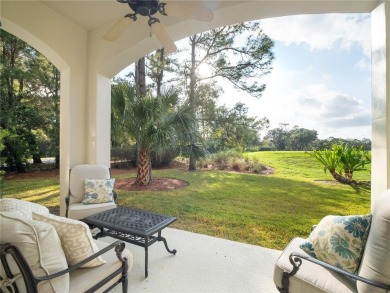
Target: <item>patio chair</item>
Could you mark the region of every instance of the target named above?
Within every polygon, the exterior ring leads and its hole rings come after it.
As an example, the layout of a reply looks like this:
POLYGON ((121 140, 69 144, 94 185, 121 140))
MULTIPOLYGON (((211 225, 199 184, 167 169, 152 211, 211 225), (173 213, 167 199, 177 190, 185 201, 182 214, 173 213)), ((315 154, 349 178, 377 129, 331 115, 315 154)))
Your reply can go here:
POLYGON ((124 241, 117 241, 111 244, 93 239, 87 225, 77 220, 68 219, 50 214, 48 208, 39 204, 16 199, 0 199, 0 292, 38 293, 65 292, 77 293, 88 292, 106 292, 117 286, 115 292, 119 292, 118 284, 122 284, 122 293, 128 293, 128 275, 133 265, 133 257, 130 251, 126 249, 124 241))
POLYGON ((69 191, 65 199, 66 205, 66 211, 65 216, 74 219, 81 219, 99 212, 111 209, 116 208, 117 196, 116 192, 113 189, 115 179, 111 179, 111 175, 110 168, 103 165, 94 165, 84 164, 82 165, 77 165, 70 170, 69 181, 69 191))
POLYGON ((382 194, 375 200, 372 215, 366 215, 359 218, 368 220, 357 221, 358 216, 343 217, 331 216, 325 217, 311 233, 308 239, 296 238, 292 240, 282 253, 276 263, 274 270, 274 282, 279 292, 336 292, 383 293, 390 292, 390 189, 382 194), (335 248, 335 253, 329 253, 335 248), (344 217, 346 222, 341 222, 344 217), (357 258, 353 253, 358 253, 357 258), (353 234, 353 230, 358 233, 353 234), (352 217, 356 220, 352 221, 352 217))

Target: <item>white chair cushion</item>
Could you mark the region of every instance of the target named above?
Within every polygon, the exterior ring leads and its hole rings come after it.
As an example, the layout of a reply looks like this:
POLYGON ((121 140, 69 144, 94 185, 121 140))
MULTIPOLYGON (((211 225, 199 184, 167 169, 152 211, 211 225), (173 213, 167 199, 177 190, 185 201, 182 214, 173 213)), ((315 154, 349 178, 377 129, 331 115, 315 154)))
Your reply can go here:
MULTIPOLYGON (((289 278, 289 292, 300 292, 304 293, 308 292, 313 293, 326 293, 330 292, 335 293, 346 293, 357 292, 356 286, 356 282, 340 274, 333 272, 311 262, 303 260, 302 264, 297 272, 294 276, 289 278)), ((298 252, 303 254, 307 254, 298 247, 305 240, 302 238, 294 238, 285 249, 277 261, 274 270, 274 282, 277 287, 282 288, 282 277, 283 271, 291 272, 293 267, 289 261, 289 257, 292 252, 298 252)))
POLYGON ((117 205, 113 202, 109 202, 107 203, 91 204, 85 205, 81 203, 75 203, 70 205, 69 208, 68 213, 68 217, 72 219, 82 219, 88 216, 101 212, 111 209, 116 208, 117 205))
POLYGON ((32 212, 38 213, 41 214, 49 214, 49 209, 46 207, 39 204, 34 203, 22 200, 15 199, 9 198, 5 198, 7 199, 0 199, 0 212, 15 212, 19 214, 21 216, 25 218, 32 219, 32 212))
MULTIPOLYGON (((55 273, 68 268, 65 256, 61 246, 60 240, 53 226, 47 223, 28 219, 20 217, 18 213, 10 212, 0 213, 0 243, 11 243, 19 248, 32 270, 34 276, 43 276, 55 273)), ((48 281, 43 281, 38 284, 38 288, 39 292, 69 292, 69 273, 48 281)), ((23 280, 19 279, 16 283, 20 292, 27 292, 23 280)), ((9 262, 12 264, 11 270, 15 275, 19 270, 14 261, 9 262)), ((0 273, 2 277, 6 276, 3 268, 0 264, 1 269, 0 273)))
POLYGON ((72 168, 70 172, 70 177, 69 181, 70 185, 69 187, 71 195, 70 200, 70 204, 77 203, 81 203, 84 198, 85 188, 85 179, 110 179, 110 175, 109 168, 103 165, 93 165, 85 164, 83 165, 78 165, 72 168))
MULTIPOLYGON (((80 221, 53 215, 44 215, 33 213, 33 219, 36 220, 46 222, 54 226, 61 241, 61 244, 69 266, 73 265, 77 263, 99 251, 99 250, 94 242, 90 231, 88 225, 80 221)), ((105 263, 101 256, 93 260, 82 266, 83 268, 99 266, 105 263)))
MULTIPOLYGON (((104 265, 94 268, 88 268, 74 271, 70 273, 70 287, 69 292, 75 293, 84 292, 100 281, 105 277, 119 269, 121 267, 121 263, 118 259, 113 248, 103 255, 107 261, 104 265)), ((126 257, 128 260, 128 272, 132 269, 133 263, 133 257, 131 253, 127 248, 122 253, 122 258, 126 257)), ((120 275, 111 280, 104 286, 95 292, 102 292, 106 289, 112 284, 116 282, 122 276, 120 275)), ((109 244, 98 240, 94 240, 99 249, 103 249, 105 247, 109 244)))
MULTIPOLYGON (((367 241, 359 272, 359 275, 365 278, 383 283, 389 285, 390 283, 390 190, 383 193, 375 200, 372 212, 373 212, 373 217, 369 235, 367 241)), ((379 292, 383 293, 388 291, 370 286, 361 282, 358 282, 358 289, 360 293, 374 293, 379 292)))

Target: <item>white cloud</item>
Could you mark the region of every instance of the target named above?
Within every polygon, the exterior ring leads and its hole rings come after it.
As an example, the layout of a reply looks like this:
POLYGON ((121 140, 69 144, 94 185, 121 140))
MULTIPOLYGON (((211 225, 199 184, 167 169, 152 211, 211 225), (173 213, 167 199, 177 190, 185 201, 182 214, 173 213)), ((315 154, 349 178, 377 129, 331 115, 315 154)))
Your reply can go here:
POLYGON ((370 56, 371 52, 370 27, 370 18, 369 14, 322 14, 320 15, 304 15, 283 17, 261 20, 261 26, 264 30, 266 34, 270 36, 273 40, 280 41, 286 45, 297 44, 306 44, 311 50, 332 49, 341 49, 348 50, 355 46, 360 46, 366 56, 370 56))
MULTIPOLYGON (((298 70, 294 67, 289 68, 276 58, 273 68, 272 73, 261 80, 267 87, 261 99, 257 100, 244 93, 232 94, 235 90, 230 90, 224 85, 225 91, 223 103, 232 106, 239 100, 243 101, 249 108, 249 114, 269 118, 271 122, 270 129, 278 127, 280 123, 288 123, 292 128, 295 124, 304 128, 317 130, 319 138, 337 137, 348 138, 371 138, 370 114, 371 110, 367 103, 349 92, 357 92, 349 89, 340 83, 340 75, 335 72, 319 72, 314 66, 298 70)), ((262 20, 261 26, 272 39, 287 47, 293 44, 310 51, 331 50, 335 55, 342 50, 358 49, 362 52, 353 69, 360 71, 368 71, 371 48, 370 16, 366 14, 325 14, 323 15, 315 15, 293 16, 262 20)))
POLYGON ((332 89, 331 86, 321 82, 321 78, 316 81, 312 80, 308 83, 309 78, 313 73, 311 69, 303 70, 289 70, 280 64, 276 62, 272 74, 268 76, 262 81, 266 83, 267 88, 261 99, 256 99, 251 97, 247 94, 239 93, 232 94, 235 90, 230 90, 228 84, 224 85, 225 93, 221 102, 231 107, 239 100, 245 103, 249 110, 249 116, 267 117, 271 122, 270 129, 278 127, 280 123, 287 123, 292 127, 296 125, 304 128, 317 130, 320 139, 331 137, 354 138, 371 138, 370 114, 370 110, 365 107, 363 101, 349 94, 332 89))
POLYGON ((354 66, 354 68, 359 70, 360 71, 364 71, 370 68, 371 64, 368 62, 367 58, 363 58, 359 60, 354 66))
POLYGON ((292 91, 286 90, 286 97, 288 97, 288 104, 277 114, 282 122, 284 118, 291 117, 288 122, 298 125, 305 128, 317 130, 320 138, 334 137, 357 138, 370 137, 370 109, 366 109, 363 105, 362 101, 350 95, 333 90, 322 84, 308 84, 292 91))

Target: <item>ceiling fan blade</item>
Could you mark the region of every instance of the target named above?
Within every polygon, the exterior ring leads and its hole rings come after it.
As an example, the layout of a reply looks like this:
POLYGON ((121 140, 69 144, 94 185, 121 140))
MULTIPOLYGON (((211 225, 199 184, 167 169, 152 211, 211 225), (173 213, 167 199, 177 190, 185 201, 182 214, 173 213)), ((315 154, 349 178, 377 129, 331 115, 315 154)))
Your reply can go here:
POLYGON ((108 41, 113 41, 117 39, 128 27, 128 26, 134 21, 128 17, 123 17, 103 36, 104 39, 108 41))
POLYGON ((151 29, 152 33, 156 36, 164 48, 168 53, 172 53, 176 51, 177 49, 176 45, 175 44, 169 35, 165 28, 160 22, 156 22, 151 25, 151 29))
POLYGON ((187 2, 180 4, 173 2, 168 2, 166 6, 165 7, 166 13, 170 16, 172 16, 181 19, 185 18, 198 21, 209 23, 212 21, 214 16, 212 11, 203 7, 201 7, 197 5, 192 4, 189 2, 187 2))

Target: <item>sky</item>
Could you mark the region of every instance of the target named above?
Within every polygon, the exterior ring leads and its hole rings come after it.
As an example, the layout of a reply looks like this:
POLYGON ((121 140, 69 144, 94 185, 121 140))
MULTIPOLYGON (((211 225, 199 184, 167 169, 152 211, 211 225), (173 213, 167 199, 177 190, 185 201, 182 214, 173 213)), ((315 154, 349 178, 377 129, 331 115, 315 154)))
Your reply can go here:
POLYGON ((303 128, 316 130, 320 139, 331 137, 356 139, 371 138, 371 63, 370 14, 327 14, 317 15, 292 16, 261 20, 261 26, 264 32, 275 42, 274 51, 275 56, 272 73, 259 80, 267 85, 261 99, 256 99, 242 92, 238 92, 231 86, 227 84, 223 86, 225 90, 221 97, 221 103, 231 108, 238 101, 244 102, 249 109, 249 116, 267 117, 270 121, 270 129, 278 127, 280 123, 287 123, 289 129, 296 125, 303 128))
MULTIPOLYGON (((288 124, 288 130, 296 126, 312 130, 316 130, 320 139, 325 139, 330 137, 354 139, 371 138, 371 33, 370 14, 321 14, 317 15, 307 15, 289 16, 260 20, 261 29, 275 42, 273 50, 275 58, 272 65, 272 72, 267 76, 260 78, 258 82, 266 84, 266 88, 261 98, 257 99, 244 92, 236 90, 229 82, 218 83, 224 90, 220 98, 220 104, 231 108, 238 102, 243 102, 248 108, 248 116, 267 117, 270 121, 270 129, 277 128, 281 123, 288 124)), ((189 42, 182 40, 176 43, 178 47, 189 42)), ((118 75, 123 75, 129 72, 128 67, 118 75)), ((262 138, 266 134, 266 130, 261 133, 262 138)))

